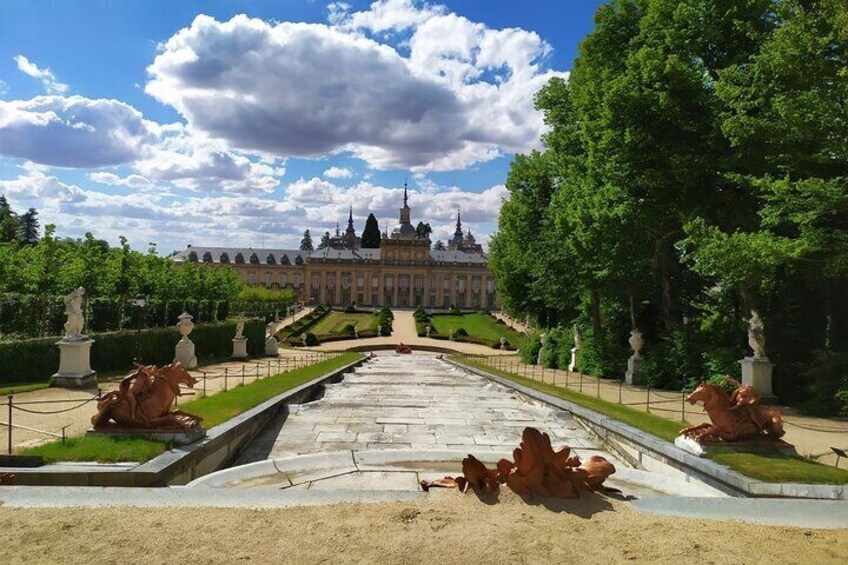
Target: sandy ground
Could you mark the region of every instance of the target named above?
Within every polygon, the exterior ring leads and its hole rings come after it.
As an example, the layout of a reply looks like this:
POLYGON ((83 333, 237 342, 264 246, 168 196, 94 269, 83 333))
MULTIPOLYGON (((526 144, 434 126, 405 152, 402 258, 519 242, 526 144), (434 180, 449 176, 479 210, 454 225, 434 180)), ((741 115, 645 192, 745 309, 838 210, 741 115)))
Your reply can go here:
POLYGON ((475 495, 446 491, 415 503, 348 504, 268 510, 168 508, 156 509, 112 508, 96 509, 0 509, 0 562, 5 564, 28 563, 338 563, 447 564, 628 563, 719 564, 790 563, 819 564, 848 562, 848 530, 811 530, 665 517, 636 513, 623 502, 594 495, 549 506, 529 505, 510 492, 503 491, 497 504, 482 502, 475 495))

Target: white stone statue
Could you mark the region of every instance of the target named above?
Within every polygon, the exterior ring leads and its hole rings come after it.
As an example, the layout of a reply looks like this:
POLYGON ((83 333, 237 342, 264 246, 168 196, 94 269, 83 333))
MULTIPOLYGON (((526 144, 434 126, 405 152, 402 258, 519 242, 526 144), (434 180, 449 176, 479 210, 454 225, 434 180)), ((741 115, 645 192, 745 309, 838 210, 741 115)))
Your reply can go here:
POLYGON ((541 366, 542 362, 542 352, 546 347, 548 342, 548 338, 547 334, 543 332, 540 337, 541 346, 539 351, 537 355, 536 364, 541 366))
POLYGON ((307 345, 307 333, 303 333, 301 335, 301 339, 304 347, 305 346, 307 345))
POLYGON ((453 334, 454 334, 453 330, 450 330, 449 335, 449 341, 453 341, 453 334))
POLYGON ((428 339, 430 336, 431 330, 431 326, 429 325, 428 324, 425 328, 425 335, 428 339))
POLYGON ((643 339, 642 334, 638 328, 634 328, 630 333, 630 337, 628 340, 629 343, 634 352, 634 357, 641 358, 640 352, 643 347, 644 343, 643 339))
POLYGON ((766 359, 764 327, 764 323, 757 311, 751 309, 751 317, 748 322, 748 343, 754 354, 754 359, 766 359))
POLYGON ((569 365, 568 370, 573 372, 578 370, 577 359, 577 353, 581 346, 581 337, 580 333, 579 328, 576 323, 573 327, 573 338, 574 344, 570 351, 571 356, 569 365))
POLYGON ((188 340, 188 337, 192 331, 194 327, 193 320, 193 316, 184 311, 178 318, 178 322, 176 325, 182 337, 182 341, 188 340))
POLYGON ((276 324, 273 320, 266 325, 266 338, 269 337, 273 337, 275 333, 276 325, 276 324))
POLYGON ((73 291, 64 298, 64 302, 66 307, 65 312, 68 321, 64 324, 65 334, 64 340, 69 341, 78 341, 88 339, 82 333, 85 321, 83 314, 82 303, 85 289, 80 287, 73 291))
POLYGON ((240 313, 237 319, 235 339, 243 339, 244 323, 245 322, 243 313, 240 313))
POLYGON ((578 325, 574 323, 573 330, 573 339, 574 343, 573 347, 575 350, 579 350, 581 346, 581 339, 582 339, 578 325))
POLYGON ((506 342, 506 338, 503 336, 499 337, 500 349, 504 349, 504 346, 506 342))

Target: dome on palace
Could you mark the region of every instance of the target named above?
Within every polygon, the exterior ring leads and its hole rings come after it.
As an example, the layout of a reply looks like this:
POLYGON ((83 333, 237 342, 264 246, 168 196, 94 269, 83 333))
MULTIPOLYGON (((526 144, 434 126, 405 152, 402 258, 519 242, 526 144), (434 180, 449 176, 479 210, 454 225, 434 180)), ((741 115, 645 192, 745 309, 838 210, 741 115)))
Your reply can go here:
POLYGON ((395 235, 402 236, 408 236, 409 238, 413 238, 417 237, 417 233, 415 227, 412 226, 411 223, 400 223, 393 229, 392 234, 394 237, 395 235))

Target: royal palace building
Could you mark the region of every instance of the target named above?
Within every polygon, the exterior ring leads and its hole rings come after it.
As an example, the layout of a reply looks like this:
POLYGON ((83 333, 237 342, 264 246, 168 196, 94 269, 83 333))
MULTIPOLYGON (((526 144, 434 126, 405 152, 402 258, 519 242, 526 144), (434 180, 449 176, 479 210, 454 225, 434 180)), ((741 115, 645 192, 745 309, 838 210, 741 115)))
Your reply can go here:
POLYGON ((176 262, 190 261, 235 268, 247 285, 263 285, 271 289, 292 288, 304 304, 316 304, 403 307, 423 306, 429 308, 492 309, 499 308, 494 277, 487 268, 487 258, 470 233, 463 234, 459 215, 455 234, 445 250, 432 249, 428 236, 421 238, 411 222, 406 189, 398 225, 390 233, 382 233, 380 248, 362 248, 354 228, 351 210, 346 231, 331 238, 327 248, 314 251, 275 249, 206 247, 189 247, 172 255, 176 262))

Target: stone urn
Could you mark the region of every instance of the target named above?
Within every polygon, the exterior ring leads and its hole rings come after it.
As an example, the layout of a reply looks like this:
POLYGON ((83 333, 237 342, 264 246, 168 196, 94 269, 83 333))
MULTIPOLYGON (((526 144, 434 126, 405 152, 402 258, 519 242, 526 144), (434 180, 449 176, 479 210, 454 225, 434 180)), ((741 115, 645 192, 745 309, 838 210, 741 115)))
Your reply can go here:
POLYGON ((378 325, 377 330, 377 336, 380 337, 382 336, 382 325, 378 325))
POLYGON ((453 334, 454 334, 453 330, 450 330, 449 335, 449 341, 453 341, 453 334))
POLYGON ((634 352, 634 357, 640 358, 641 356, 640 352, 644 345, 644 342, 641 331, 636 328, 630 331, 630 337, 628 340, 629 343, 634 352))
POLYGON ((301 335, 301 339, 304 347, 307 346, 307 335, 306 333, 302 333, 301 335))
POLYGON ((179 332, 182 337, 181 341, 188 340, 188 336, 190 335, 193 330, 194 326, 193 320, 193 316, 187 313, 188 312, 183 312, 178 318, 177 328, 179 332))
POLYGON ((502 350, 503 350, 506 342, 506 338, 502 336, 499 338, 500 348, 502 350))
POLYGON ((431 330, 431 326, 427 325, 425 328, 425 335, 428 339, 430 336, 431 330))

